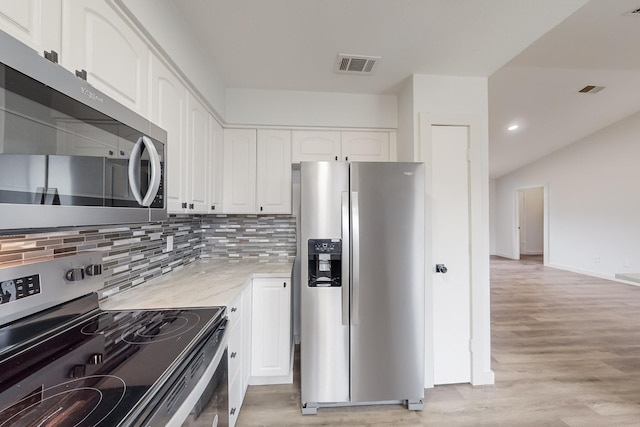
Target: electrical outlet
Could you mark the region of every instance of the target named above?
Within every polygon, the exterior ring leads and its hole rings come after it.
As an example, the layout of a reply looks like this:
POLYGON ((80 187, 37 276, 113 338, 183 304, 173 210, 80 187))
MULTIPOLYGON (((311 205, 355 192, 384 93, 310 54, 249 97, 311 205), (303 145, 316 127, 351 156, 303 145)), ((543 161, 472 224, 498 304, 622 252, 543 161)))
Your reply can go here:
POLYGON ((600 259, 599 255, 597 255, 593 257, 593 263, 600 263, 600 259))
POLYGON ((166 243, 166 251, 168 252, 173 250, 173 241, 174 237, 171 235, 169 236, 167 236, 166 243))

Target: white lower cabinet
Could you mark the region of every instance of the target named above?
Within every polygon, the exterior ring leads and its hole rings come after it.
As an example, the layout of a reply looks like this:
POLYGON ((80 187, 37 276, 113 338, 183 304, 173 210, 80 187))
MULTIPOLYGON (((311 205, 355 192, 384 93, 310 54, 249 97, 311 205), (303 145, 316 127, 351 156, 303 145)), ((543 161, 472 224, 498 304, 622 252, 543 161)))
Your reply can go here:
POLYGON ((292 383, 292 350, 291 299, 291 278, 253 278, 252 307, 252 332, 251 373, 250 384, 273 384, 292 383))
POLYGON ((228 364, 229 410, 229 426, 234 426, 240 411, 247 388, 250 371, 247 366, 251 358, 250 344, 251 332, 251 279, 244 286, 241 292, 227 308, 227 312, 229 321, 227 326, 228 330, 227 352, 228 364))

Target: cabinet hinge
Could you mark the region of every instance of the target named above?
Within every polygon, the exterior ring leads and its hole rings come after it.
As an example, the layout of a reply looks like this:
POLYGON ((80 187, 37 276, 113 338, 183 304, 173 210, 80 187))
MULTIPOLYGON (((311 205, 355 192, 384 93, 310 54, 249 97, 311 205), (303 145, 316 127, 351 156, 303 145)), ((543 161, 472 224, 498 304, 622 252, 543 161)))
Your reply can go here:
POLYGON ((57 64, 58 62, 58 53, 52 50, 50 52, 44 51, 44 58, 52 62, 57 64))

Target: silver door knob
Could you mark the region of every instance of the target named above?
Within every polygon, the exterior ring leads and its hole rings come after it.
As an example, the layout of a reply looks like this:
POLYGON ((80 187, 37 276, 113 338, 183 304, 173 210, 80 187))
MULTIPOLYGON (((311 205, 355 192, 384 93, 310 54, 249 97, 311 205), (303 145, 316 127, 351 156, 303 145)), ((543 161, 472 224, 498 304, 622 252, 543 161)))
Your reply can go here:
POLYGON ((447 267, 443 264, 436 264, 436 272, 439 273, 447 273, 447 267))

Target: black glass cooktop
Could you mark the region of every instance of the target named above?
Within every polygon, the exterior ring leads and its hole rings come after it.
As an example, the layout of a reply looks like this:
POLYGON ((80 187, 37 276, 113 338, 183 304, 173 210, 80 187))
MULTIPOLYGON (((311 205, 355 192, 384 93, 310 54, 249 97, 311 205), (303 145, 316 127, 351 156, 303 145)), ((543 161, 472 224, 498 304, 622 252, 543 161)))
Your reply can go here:
POLYGON ((43 314, 16 322, 0 329, 0 426, 115 426, 131 416, 168 382, 172 370, 193 352, 202 340, 211 336, 223 320, 224 308, 126 311, 103 311, 95 309, 87 313, 80 312, 87 302, 81 299, 66 304, 43 314))

